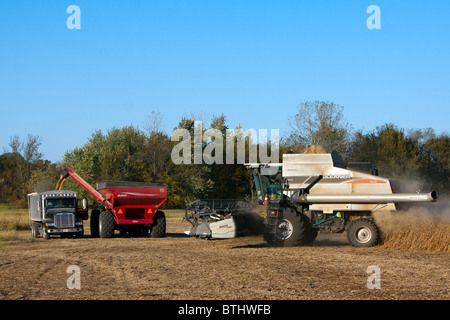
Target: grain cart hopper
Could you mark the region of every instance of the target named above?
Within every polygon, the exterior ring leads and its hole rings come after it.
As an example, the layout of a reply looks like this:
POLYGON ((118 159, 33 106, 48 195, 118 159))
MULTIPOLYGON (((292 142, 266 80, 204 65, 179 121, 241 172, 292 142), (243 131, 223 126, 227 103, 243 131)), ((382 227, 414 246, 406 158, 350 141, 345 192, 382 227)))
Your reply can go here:
POLYGON ((31 225, 31 233, 33 238, 41 237, 45 239, 49 239, 51 235, 59 235, 62 237, 67 237, 71 236, 82 237, 84 232, 83 221, 88 219, 88 211, 86 198, 82 200, 80 205, 77 193, 73 191, 45 191, 47 192, 31 193, 27 195, 28 201, 29 214, 31 225))
POLYGON ((264 238, 268 243, 280 245, 298 245, 312 243, 317 235, 318 231, 339 232, 347 231, 347 238, 352 245, 358 247, 368 247, 376 244, 380 238, 380 232, 374 221, 373 213, 377 212, 381 213, 397 210, 399 203, 410 202, 430 202, 436 200, 436 192, 431 192, 426 194, 414 193, 394 193, 391 180, 377 176, 376 171, 364 172, 344 167, 342 159, 336 152, 329 154, 284 154, 282 163, 274 164, 253 163, 245 165, 253 171, 258 200, 267 204, 267 214, 265 224, 264 238))
POLYGON ((185 233, 197 238, 214 239, 228 239, 240 236, 261 234, 264 228, 263 221, 264 219, 255 212, 253 206, 249 201, 242 199, 209 199, 205 200, 198 200, 187 204, 184 218, 194 227, 185 233))
POLYGON ((119 230, 121 235, 125 236, 127 232, 133 236, 147 236, 149 232, 152 237, 164 237, 166 228, 165 214, 158 209, 164 202, 167 198, 167 190, 165 185, 148 183, 134 182, 105 181, 97 183, 97 189, 94 188, 71 169, 67 167, 62 173, 57 185, 56 189, 60 189, 65 179, 70 176, 100 202, 103 206, 103 210, 92 210, 90 219, 91 233, 93 237, 109 238, 114 236, 114 231, 119 230))

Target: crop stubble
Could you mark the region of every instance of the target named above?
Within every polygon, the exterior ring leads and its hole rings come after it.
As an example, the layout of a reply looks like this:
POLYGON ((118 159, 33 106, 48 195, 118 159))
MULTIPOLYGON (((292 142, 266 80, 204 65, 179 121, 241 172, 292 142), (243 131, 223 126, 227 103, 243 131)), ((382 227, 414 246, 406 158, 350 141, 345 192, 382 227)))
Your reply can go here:
POLYGON ((280 300, 301 299, 449 299, 449 253, 390 249, 381 246, 372 248, 354 248, 348 245, 344 235, 320 235, 312 246, 284 248, 268 247, 260 236, 245 237, 226 240, 200 240, 185 236, 182 231, 188 230, 190 225, 185 222, 169 221, 167 228, 167 236, 161 239, 143 238, 129 238, 95 239, 88 237, 81 239, 60 239, 28 241, 14 241, 0 247, 0 299, 211 299, 225 300, 242 299, 276 299, 280 300), (78 265, 81 271, 81 289, 67 289, 66 282, 69 275, 66 271, 69 265, 78 265), (367 289, 366 282, 369 276, 366 272, 369 265, 378 265, 381 271, 381 289, 367 289))

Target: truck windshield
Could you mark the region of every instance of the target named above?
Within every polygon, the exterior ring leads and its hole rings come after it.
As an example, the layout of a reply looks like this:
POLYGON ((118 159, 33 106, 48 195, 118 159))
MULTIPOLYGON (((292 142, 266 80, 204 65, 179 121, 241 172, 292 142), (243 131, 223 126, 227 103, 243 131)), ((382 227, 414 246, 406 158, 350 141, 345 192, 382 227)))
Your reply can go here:
POLYGON ((54 198, 56 199, 46 199, 46 208, 76 208, 76 199, 72 198, 68 198, 58 199, 54 198))

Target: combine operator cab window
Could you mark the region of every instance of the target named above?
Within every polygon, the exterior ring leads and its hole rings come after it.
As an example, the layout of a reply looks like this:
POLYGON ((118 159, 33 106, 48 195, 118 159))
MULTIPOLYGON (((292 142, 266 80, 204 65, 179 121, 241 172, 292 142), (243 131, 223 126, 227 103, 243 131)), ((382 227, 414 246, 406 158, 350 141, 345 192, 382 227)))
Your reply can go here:
POLYGON ((76 199, 72 198, 67 198, 69 199, 48 199, 45 201, 47 210, 48 209, 53 208, 76 208, 76 199))
POLYGON ((282 181, 281 166, 277 167, 261 167, 258 171, 258 169, 254 170, 255 183, 257 194, 258 199, 261 204, 264 202, 266 194, 268 200, 280 200, 282 195, 282 181))

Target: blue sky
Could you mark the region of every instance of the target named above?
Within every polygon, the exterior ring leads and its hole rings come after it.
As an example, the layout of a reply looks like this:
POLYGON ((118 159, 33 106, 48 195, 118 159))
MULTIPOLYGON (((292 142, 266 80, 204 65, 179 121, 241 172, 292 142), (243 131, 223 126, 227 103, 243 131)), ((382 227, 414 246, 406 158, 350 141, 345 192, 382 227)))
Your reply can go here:
POLYGON ((96 129, 106 132, 109 128, 131 125, 144 129, 150 112, 157 111, 163 115, 163 127, 169 134, 183 116, 195 114, 207 121, 214 115, 225 114, 231 128, 240 124, 245 129, 280 129, 281 135, 288 130, 288 118, 294 115, 300 102, 318 100, 330 101, 343 106, 346 119, 356 129, 370 130, 385 123, 394 123, 401 128, 433 128, 439 133, 448 132, 450 116, 450 24, 448 20, 450 1, 349 0, 335 1, 268 0, 140 1, 83 1, 79 0, 35 1, 9 0, 0 3, 0 147, 7 147, 11 135, 17 135, 24 139, 29 134, 42 136, 44 158, 54 161, 61 160, 66 151, 83 145, 96 129), (370 30, 366 27, 367 7, 374 4, 381 8, 381 30, 370 30), (69 30, 65 23, 70 16, 65 9, 73 3, 81 8, 81 30, 69 30))

